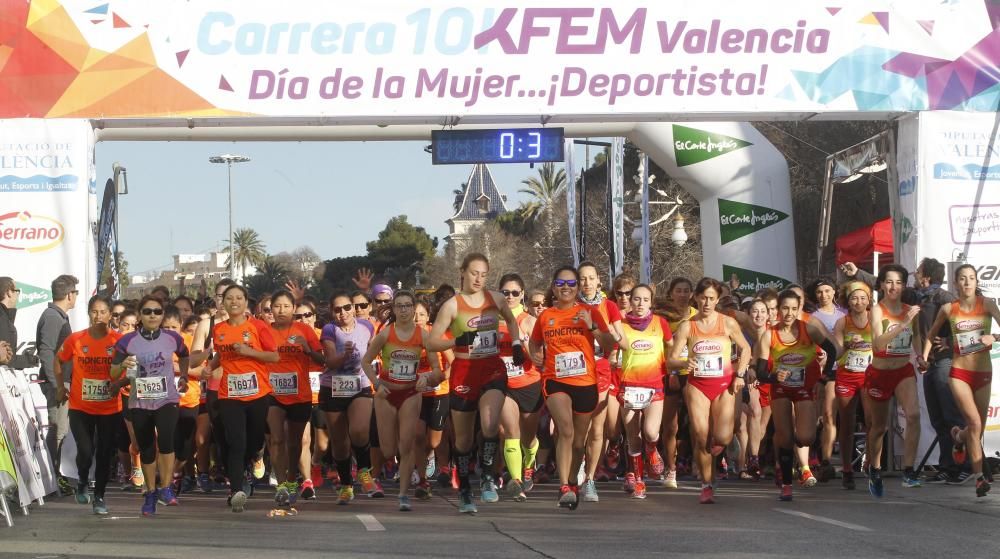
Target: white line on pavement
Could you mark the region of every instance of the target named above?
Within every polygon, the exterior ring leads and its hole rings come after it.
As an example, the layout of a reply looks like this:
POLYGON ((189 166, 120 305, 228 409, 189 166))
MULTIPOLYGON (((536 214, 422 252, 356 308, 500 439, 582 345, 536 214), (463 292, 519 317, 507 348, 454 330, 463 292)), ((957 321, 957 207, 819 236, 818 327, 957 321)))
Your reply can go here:
POLYGON ((813 515, 807 513, 777 508, 771 509, 781 513, 800 517, 845 528, 858 531, 871 532, 872 530, 867 527, 855 524, 840 521, 825 517, 813 515))
POLYGON ((373 515, 369 514, 358 514, 354 516, 356 516, 362 523, 365 527, 367 531, 385 531, 386 529, 373 515))

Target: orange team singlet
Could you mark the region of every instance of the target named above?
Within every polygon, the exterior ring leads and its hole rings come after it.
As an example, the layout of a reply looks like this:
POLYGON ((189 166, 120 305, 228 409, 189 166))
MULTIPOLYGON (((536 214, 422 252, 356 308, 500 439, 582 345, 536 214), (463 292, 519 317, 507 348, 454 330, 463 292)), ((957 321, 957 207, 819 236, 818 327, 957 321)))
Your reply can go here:
POLYGON ((662 399, 664 386, 663 382, 667 359, 666 344, 672 340, 672 334, 668 322, 662 317, 654 315, 646 328, 640 331, 632 327, 626 320, 622 324, 624 336, 620 343, 621 355, 621 396, 628 409, 643 409, 652 401, 662 399))
POLYGON ((982 336, 991 335, 992 318, 985 308, 983 296, 977 296, 973 310, 967 313, 962 311, 958 301, 954 301, 951 305, 947 316, 952 334, 953 350, 956 355, 961 356, 976 354, 975 370, 985 371, 989 369, 991 363, 989 347, 985 346, 981 341, 982 336))
POLYGON ((582 311, 589 312, 594 325, 604 332, 609 332, 609 326, 596 308, 581 303, 577 303, 565 311, 554 307, 547 308, 537 319, 531 338, 535 343, 544 343, 545 359, 541 375, 543 379, 549 379, 573 386, 588 386, 597 384, 597 376, 594 355, 594 335, 577 315, 582 311))
POLYGON ((94 339, 87 329, 73 333, 67 337, 57 355, 59 361, 72 363, 71 385, 69 393, 69 409, 83 412, 93 415, 108 415, 121 412, 121 398, 111 392, 111 382, 110 369, 114 352, 114 345, 121 338, 121 334, 111 330, 102 339, 94 339))
POLYGON ((268 352, 278 351, 270 332, 270 327, 263 321, 250 317, 240 325, 233 326, 227 321, 216 323, 212 333, 213 345, 219 353, 222 371, 218 392, 218 398, 245 401, 253 401, 272 392, 268 378, 268 364, 248 357, 240 356, 234 349, 234 343, 248 344, 254 350, 268 352))
MULTIPOLYGON (((186 392, 180 394, 179 407, 188 408, 193 408, 198 407, 201 402, 202 389, 201 386, 200 374, 191 374, 189 369, 187 388, 186 392)), ((190 354, 193 343, 193 336, 185 333, 180 333, 183 341, 190 354)), ((177 355, 173 353, 173 360, 174 364, 178 364, 179 360, 177 355)), ((180 377, 175 375, 175 383, 179 384, 180 377)))
POLYGON ((315 363, 310 356, 303 351, 302 344, 305 343, 313 352, 322 352, 322 345, 313 328, 300 322, 292 322, 288 328, 278 330, 269 324, 270 333, 277 347, 280 359, 278 363, 267 363, 269 384, 276 400, 281 404, 288 405, 312 402, 312 391, 310 381, 310 369, 315 363))
MULTIPOLYGON (((425 390, 422 395, 427 398, 439 396, 446 396, 450 393, 449 381, 446 379, 436 386, 428 386, 425 390)), ((417 373, 422 376, 433 372, 429 359, 429 355, 425 350, 421 355, 417 373)), ((444 352, 437 352, 439 363, 439 370, 444 371, 448 368, 448 363, 444 352)), ((424 326, 424 333, 428 333, 431 329, 430 325, 424 326)), ((450 332, 446 331, 445 336, 447 338, 451 336, 450 332)))
MULTIPOLYGON (((502 321, 499 327, 500 338, 499 345, 500 355, 506 366, 508 388, 517 389, 539 382, 541 377, 538 371, 533 368, 531 361, 527 358, 521 367, 513 364, 513 339, 507 327, 506 322, 502 321)), ((520 313, 517 318, 519 329, 530 316, 526 313, 520 313)))
MULTIPOLYGON (((309 370, 309 384, 312 394, 311 401, 313 405, 317 405, 321 383, 320 380, 325 367, 323 364, 311 363, 309 370)), ((322 330, 318 328, 312 328, 318 340, 322 334, 322 330)))
POLYGON ((903 332, 893 338, 888 344, 884 351, 876 351, 873 356, 883 358, 894 358, 907 357, 911 354, 913 333, 911 323, 906 320, 906 315, 910 309, 910 305, 902 304, 900 313, 898 315, 892 314, 884 304, 878 303, 883 315, 882 321, 883 333, 888 332, 896 328, 903 328, 903 332))
POLYGON ((474 343, 469 346, 456 346, 454 350, 456 357, 460 355, 470 359, 494 357, 498 355, 499 325, 502 321, 500 311, 489 292, 483 292, 484 302, 480 307, 474 307, 467 303, 463 294, 456 295, 457 311, 449 329, 451 333, 456 339, 466 332, 477 332, 474 343))

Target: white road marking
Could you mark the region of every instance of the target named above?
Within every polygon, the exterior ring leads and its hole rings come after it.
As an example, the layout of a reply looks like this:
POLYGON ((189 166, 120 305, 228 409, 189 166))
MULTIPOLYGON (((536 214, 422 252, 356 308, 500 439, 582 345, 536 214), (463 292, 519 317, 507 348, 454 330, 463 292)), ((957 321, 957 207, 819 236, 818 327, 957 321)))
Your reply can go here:
POLYGON ((771 509, 781 513, 800 517, 853 530, 865 532, 871 532, 872 529, 860 525, 844 522, 829 518, 810 514, 802 512, 777 508, 771 509))
POLYGON ((369 514, 358 514, 354 516, 356 516, 362 523, 365 527, 367 531, 386 531, 386 529, 373 515, 369 514))

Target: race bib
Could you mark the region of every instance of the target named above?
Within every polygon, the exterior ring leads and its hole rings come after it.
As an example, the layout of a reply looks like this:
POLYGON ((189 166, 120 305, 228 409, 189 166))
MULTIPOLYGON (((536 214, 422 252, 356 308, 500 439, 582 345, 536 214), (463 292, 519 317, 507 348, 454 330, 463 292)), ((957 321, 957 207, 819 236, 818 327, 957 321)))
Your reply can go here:
POLYGON ((297 373, 291 372, 286 373, 272 372, 269 375, 269 381, 275 395, 293 396, 298 394, 298 377, 297 373))
POLYGON ((655 393, 655 389, 649 388, 626 386, 623 395, 624 405, 626 409, 635 410, 642 410, 647 408, 652 401, 655 393))
POLYGON ((494 330, 483 331, 477 332, 473 343, 469 348, 470 355, 487 356, 496 355, 498 352, 498 332, 494 330))
POLYGON ((892 339, 887 346, 886 354, 894 356, 907 356, 910 354, 912 342, 912 329, 908 326, 904 326, 902 332, 892 339))
POLYGON ((723 376, 723 355, 719 353, 713 354, 698 354, 694 357, 698 368, 694 375, 697 378, 706 377, 710 378, 723 376))
POLYGON ((389 379, 398 382, 414 382, 416 379, 416 369, 418 364, 418 360, 397 359, 393 357, 388 373, 389 379))
POLYGON ((309 373, 309 380, 310 388, 313 394, 318 394, 320 390, 321 382, 322 371, 313 371, 309 373))
POLYGON ((505 363, 507 375, 508 378, 515 378, 523 376, 525 373, 523 366, 513 364, 513 357, 503 356, 502 359, 505 363))
POLYGON ((228 397, 247 397, 259 394, 259 387, 257 377, 255 373, 251 373, 232 374, 228 375, 227 381, 228 397))
POLYGON ((844 367, 848 371, 861 373, 866 371, 871 361, 872 355, 870 352, 865 352, 853 350, 848 350, 845 356, 844 367))
POLYGON ((981 338, 985 335, 985 329, 981 329, 973 331, 956 333, 955 338, 960 355, 966 355, 986 349, 986 345, 981 342, 981 338))
POLYGON ((84 378, 81 385, 82 393, 82 401, 97 402, 109 401, 111 397, 109 380, 104 380, 84 378))
POLYGON ((352 397, 358 394, 361 390, 361 381, 359 377, 355 376, 340 376, 334 375, 331 380, 331 395, 334 397, 352 397))
POLYGON ((586 361, 585 363, 583 352, 568 352, 555 355, 556 378, 565 378, 585 375, 587 372, 586 361))
POLYGON ((143 400, 155 400, 167 398, 167 379, 164 377, 147 377, 145 378, 135 378, 135 388, 138 399, 143 400))
POLYGON ((795 388, 804 387, 805 381, 805 373, 806 369, 804 367, 782 366, 783 369, 787 370, 790 374, 781 385, 786 387, 795 388))

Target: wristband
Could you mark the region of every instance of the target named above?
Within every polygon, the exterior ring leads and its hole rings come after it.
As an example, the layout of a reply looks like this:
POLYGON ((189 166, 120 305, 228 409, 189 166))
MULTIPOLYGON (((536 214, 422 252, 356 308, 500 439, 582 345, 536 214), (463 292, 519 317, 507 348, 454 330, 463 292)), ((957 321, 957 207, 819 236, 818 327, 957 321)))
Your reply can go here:
POLYGON ((512 346, 522 346, 522 342, 519 337, 518 339, 514 339, 512 343, 512 346))

